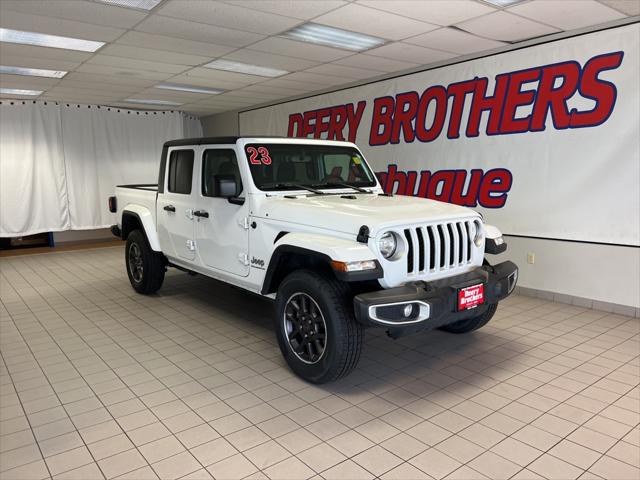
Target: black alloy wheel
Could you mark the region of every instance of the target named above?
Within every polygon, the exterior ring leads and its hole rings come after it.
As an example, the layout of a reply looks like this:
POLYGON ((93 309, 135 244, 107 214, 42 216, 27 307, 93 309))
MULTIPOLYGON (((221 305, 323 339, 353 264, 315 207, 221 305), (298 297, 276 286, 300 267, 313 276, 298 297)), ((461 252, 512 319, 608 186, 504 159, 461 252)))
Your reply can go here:
POLYGON ((302 361, 308 364, 313 364, 319 361, 324 354, 326 342, 326 323, 323 315, 317 303, 307 294, 299 292, 292 295, 286 302, 283 321, 289 345, 296 356, 302 361))

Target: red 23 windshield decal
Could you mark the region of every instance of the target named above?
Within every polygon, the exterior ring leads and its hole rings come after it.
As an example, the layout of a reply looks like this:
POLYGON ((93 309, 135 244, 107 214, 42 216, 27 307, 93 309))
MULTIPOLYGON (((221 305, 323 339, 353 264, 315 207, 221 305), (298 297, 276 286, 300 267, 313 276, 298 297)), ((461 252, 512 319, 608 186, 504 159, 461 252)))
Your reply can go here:
POLYGON ((269 165, 273 162, 266 147, 260 147, 256 148, 251 146, 246 149, 249 156, 249 162, 254 165, 269 165))

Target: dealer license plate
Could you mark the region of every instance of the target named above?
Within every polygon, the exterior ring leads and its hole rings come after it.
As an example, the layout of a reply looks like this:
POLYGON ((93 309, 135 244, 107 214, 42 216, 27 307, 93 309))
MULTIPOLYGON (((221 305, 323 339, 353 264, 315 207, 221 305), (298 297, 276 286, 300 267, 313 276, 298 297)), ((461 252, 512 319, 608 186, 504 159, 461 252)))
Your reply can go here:
POLYGON ((457 307, 458 311, 468 310, 476 307, 484 303, 484 284, 480 284, 458 289, 458 298, 457 307))

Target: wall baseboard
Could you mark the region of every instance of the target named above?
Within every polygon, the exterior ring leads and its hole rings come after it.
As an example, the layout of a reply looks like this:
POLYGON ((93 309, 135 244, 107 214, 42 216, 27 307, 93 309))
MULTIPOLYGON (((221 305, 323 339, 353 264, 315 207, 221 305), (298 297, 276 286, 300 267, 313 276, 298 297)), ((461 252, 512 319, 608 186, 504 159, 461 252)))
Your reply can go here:
POLYGON ((592 309, 631 317, 640 318, 640 308, 595 300, 571 295, 561 294, 549 291, 520 286, 516 286, 515 293, 526 296, 578 306, 592 309))

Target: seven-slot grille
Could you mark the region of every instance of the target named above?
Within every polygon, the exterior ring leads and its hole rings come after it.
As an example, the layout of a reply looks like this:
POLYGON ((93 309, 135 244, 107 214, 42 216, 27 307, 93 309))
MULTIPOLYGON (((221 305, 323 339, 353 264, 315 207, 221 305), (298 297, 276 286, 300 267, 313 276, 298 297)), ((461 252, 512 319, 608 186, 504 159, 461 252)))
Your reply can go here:
POLYGON ((471 234, 477 230, 477 226, 472 225, 475 220, 462 220, 409 228, 402 230, 407 244, 407 273, 414 274, 436 272, 462 267, 470 262, 472 258, 473 240, 471 234))

